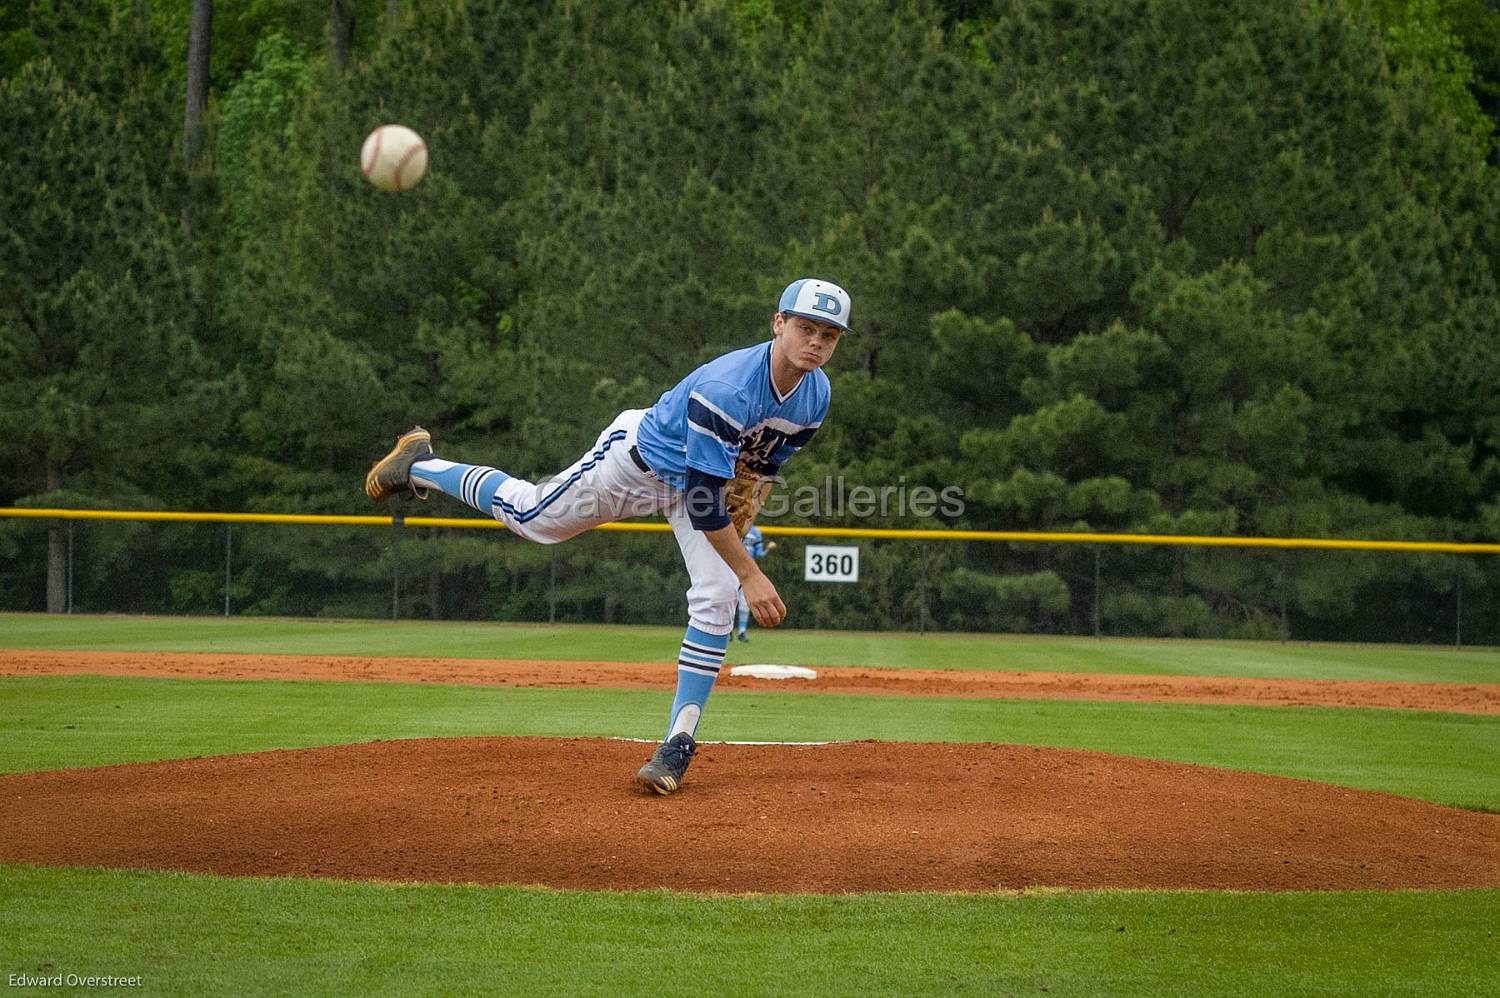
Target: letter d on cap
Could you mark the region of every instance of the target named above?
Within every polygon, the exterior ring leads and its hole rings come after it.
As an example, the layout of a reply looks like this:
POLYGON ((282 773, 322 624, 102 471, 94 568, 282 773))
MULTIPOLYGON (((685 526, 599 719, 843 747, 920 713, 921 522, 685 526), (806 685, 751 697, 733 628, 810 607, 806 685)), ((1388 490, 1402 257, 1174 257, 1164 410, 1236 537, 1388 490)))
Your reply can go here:
POLYGON ((804 278, 790 283, 783 292, 779 301, 778 311, 829 323, 850 332, 849 322, 852 312, 850 298, 843 288, 833 283, 812 278, 804 278))

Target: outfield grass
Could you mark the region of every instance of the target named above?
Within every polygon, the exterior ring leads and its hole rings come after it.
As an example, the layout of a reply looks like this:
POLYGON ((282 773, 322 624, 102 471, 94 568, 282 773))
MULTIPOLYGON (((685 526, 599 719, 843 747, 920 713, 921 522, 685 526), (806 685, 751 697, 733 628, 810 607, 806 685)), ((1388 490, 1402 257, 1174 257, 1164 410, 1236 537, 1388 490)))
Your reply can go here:
MULTIPOLYGON (((726 661, 895 668, 933 668, 1313 679, 1355 679, 1427 682, 1500 683, 1500 649, 1457 650, 1438 646, 1355 645, 1150 639, 1097 639, 1077 637, 753 630, 750 644, 732 643, 726 661)), ((0 648, 497 658, 671 661, 682 633, 680 628, 357 620, 332 621, 254 618, 171 618, 0 614, 0 648)))
POLYGON ((395 994, 658 995, 678 990, 704 994, 850 996, 899 994, 1097 996, 1345 994, 1356 995, 1481 995, 1500 989, 1494 925, 1500 920, 1500 891, 1303 893, 1059 892, 1019 895, 910 895, 694 897, 661 892, 618 894, 511 888, 361 884, 292 879, 234 879, 182 874, 0 867, 0 973, 140 974, 147 994, 395 994))
MULTIPOLYGON (((1089 749, 1309 779, 1483 810, 1500 810, 1500 718, 1412 711, 939 698, 904 698, 721 692, 714 695, 699 733, 704 740, 814 740, 987 741, 1089 749)), ((671 701, 668 693, 636 690, 562 690, 430 685, 184 680, 69 676, 0 678, 0 773, 405 738, 483 735, 660 737, 671 701)))

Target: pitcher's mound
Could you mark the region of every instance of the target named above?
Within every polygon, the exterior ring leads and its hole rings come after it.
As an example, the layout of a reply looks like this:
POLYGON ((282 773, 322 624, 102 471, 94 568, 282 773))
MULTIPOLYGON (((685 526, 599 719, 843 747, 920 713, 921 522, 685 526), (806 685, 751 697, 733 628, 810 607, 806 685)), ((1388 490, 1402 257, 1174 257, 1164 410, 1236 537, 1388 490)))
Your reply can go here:
POLYGON ((1500 816, 1465 812, 1412 800, 1294 780, 1088 752, 987 744, 848 743, 819 746, 704 745, 680 793, 667 799, 646 794, 631 780, 651 746, 598 739, 470 738, 397 741, 1 777, 0 862, 163 868, 240 875, 313 875, 339 878, 739 892, 978 891, 1048 885, 1081 888, 1329 889, 1500 887, 1500 816))

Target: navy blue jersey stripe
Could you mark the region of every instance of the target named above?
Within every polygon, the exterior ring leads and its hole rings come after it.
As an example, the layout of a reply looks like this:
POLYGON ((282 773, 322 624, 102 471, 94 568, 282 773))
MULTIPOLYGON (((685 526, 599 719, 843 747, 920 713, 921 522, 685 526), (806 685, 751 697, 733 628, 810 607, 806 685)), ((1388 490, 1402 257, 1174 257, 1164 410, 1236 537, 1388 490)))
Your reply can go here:
POLYGON ((697 399, 688 398, 688 418, 689 422, 709 431, 726 443, 733 445, 738 444, 741 432, 718 414, 697 399))

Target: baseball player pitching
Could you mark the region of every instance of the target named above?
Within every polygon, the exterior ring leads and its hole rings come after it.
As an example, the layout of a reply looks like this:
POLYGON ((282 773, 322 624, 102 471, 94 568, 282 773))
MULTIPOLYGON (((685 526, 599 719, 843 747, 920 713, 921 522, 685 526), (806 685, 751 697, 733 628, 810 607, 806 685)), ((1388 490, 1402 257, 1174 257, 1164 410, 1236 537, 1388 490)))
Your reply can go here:
POLYGON ((492 467, 454 463, 435 456, 428 431, 418 426, 398 438, 393 449, 373 465, 365 480, 366 493, 377 503, 403 493, 424 498, 433 488, 498 519, 518 536, 543 544, 558 543, 603 523, 662 512, 669 521, 689 575, 687 628, 678 654, 677 687, 664 739, 635 778, 643 787, 662 795, 676 793, 697 750, 695 733, 731 638, 740 591, 757 624, 775 628, 787 615, 782 599, 742 542, 781 467, 812 438, 828 412, 831 390, 823 368, 850 327, 851 301, 843 287, 807 277, 787 285, 772 318, 771 341, 730 352, 694 370, 647 409, 626 410, 601 432, 591 449, 552 479, 534 484, 492 467))

